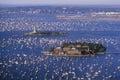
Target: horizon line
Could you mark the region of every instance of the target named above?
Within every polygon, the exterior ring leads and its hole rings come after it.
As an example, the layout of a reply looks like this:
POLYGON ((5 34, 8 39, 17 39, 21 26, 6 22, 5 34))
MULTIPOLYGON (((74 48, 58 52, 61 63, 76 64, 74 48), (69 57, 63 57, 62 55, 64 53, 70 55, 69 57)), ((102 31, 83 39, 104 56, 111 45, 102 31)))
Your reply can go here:
POLYGON ((0 4, 0 7, 21 7, 34 6, 102 6, 100 7, 104 6, 115 7, 120 7, 120 5, 118 4, 0 4))

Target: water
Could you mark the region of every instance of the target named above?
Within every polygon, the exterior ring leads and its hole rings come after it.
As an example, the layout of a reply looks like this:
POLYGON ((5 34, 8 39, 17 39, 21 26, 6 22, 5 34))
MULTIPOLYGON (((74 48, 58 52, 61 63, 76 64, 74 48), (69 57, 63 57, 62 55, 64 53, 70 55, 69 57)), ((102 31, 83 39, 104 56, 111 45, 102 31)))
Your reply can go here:
POLYGON ((109 8, 105 7, 74 7, 66 6, 68 7, 62 6, 50 6, 52 7, 47 6, 43 6, 39 7, 35 6, 37 7, 31 7, 1 8, 0 19, 0 68, 1 66, 0 73, 0 79, 2 80, 6 80, 10 79, 17 80, 22 79, 20 80, 26 79, 35 80, 48 80, 52 79, 59 80, 110 80, 119 80, 120 76, 120 29, 119 24, 120 26, 120 20, 118 19, 97 19, 99 20, 91 19, 57 19, 56 16, 59 15, 75 15, 79 13, 82 13, 82 15, 88 15, 93 12, 108 11, 119 12, 120 8, 112 7, 109 8), (73 57, 65 57, 51 56, 47 56, 40 52, 47 50, 49 50, 53 47, 56 47, 61 45, 64 42, 77 42, 75 41, 84 42, 89 42, 100 43, 107 47, 107 50, 105 54, 93 56, 73 57), (60 31, 67 32, 67 36, 25 36, 20 36, 23 34, 27 32, 32 31, 33 26, 36 26, 38 30, 43 31, 60 31))

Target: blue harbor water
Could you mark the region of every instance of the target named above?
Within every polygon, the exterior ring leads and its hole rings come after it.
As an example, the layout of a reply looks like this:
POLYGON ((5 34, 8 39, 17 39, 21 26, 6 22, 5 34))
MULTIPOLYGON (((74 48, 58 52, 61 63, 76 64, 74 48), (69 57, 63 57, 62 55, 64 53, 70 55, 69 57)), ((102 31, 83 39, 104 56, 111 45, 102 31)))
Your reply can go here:
POLYGON ((120 78, 120 16, 120 7, 108 7, 92 6, 88 7, 80 6, 35 6, 31 7, 10 7, 0 8, 0 80, 119 80, 120 78), (104 45, 107 49, 105 53, 106 54, 102 54, 93 56, 70 57, 66 56, 55 56, 45 55, 41 52, 43 51, 47 51, 54 47, 57 47, 61 45, 65 42, 85 42, 100 43, 104 45), (58 36, 24 36, 22 35, 26 33, 32 31, 34 26, 36 26, 37 30, 40 31, 55 31, 66 32, 67 34, 68 35, 58 36), (111 13, 111 14, 107 15, 107 17, 111 16, 112 13, 110 12, 118 12, 117 17, 113 18, 99 18, 100 14, 97 18, 91 18, 91 14, 97 13, 98 12, 106 12, 111 13), (61 16, 59 15, 71 16, 73 17, 57 18, 57 16, 61 16), (87 16, 87 18, 81 18, 82 15, 82 17, 87 16), (78 16, 76 19, 76 15, 78 16))

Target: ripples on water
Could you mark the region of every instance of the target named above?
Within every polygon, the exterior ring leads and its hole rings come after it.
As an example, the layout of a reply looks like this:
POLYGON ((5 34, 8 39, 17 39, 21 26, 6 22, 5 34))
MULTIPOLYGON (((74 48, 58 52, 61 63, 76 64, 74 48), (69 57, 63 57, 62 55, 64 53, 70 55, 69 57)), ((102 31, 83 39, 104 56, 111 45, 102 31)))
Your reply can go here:
POLYGON ((119 29, 120 21, 104 20, 97 21, 93 20, 65 20, 65 21, 51 19, 50 17, 54 17, 53 15, 48 17, 52 20, 50 21, 44 20, 43 13, 39 20, 36 15, 27 16, 25 15, 19 15, 19 17, 15 14, 12 15, 12 18, 10 15, 4 14, 0 20, 1 25, 0 34, 0 79, 3 80, 7 80, 11 79, 16 80, 51 80, 51 79, 56 80, 119 80, 120 78, 120 38, 119 33, 120 35, 119 29), (40 51, 49 50, 53 47, 59 46, 64 42, 74 42, 76 41, 85 42, 83 41, 89 42, 102 43, 105 47, 106 45, 107 49, 106 54, 93 56, 73 57, 64 57, 50 56, 46 56, 40 51), (40 37, 36 36, 32 37, 28 36, 24 37, 20 35, 31 30, 34 24, 37 25, 38 30, 51 30, 64 31, 68 33, 66 36, 44 36, 40 37))

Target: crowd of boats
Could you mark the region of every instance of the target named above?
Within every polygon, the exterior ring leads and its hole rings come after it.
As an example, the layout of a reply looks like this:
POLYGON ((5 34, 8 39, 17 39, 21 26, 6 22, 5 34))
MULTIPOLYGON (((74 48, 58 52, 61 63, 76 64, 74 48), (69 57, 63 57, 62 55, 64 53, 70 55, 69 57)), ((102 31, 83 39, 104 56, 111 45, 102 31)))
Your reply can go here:
POLYGON ((21 53, 16 54, 18 53, 13 54, 9 53, 10 54, 5 54, 7 55, 1 58, 2 62, 0 62, 1 67, 1 71, 0 73, 1 77, 0 78, 3 79, 17 79, 15 80, 24 79, 41 79, 45 80, 52 79, 63 80, 63 79, 67 80, 72 79, 77 80, 75 79, 80 80, 93 79, 95 80, 100 79, 104 79, 108 80, 111 79, 115 79, 119 80, 119 77, 117 77, 120 73, 120 65, 115 63, 120 63, 120 58, 119 60, 120 55, 108 54, 104 54, 107 56, 98 56, 88 57, 74 58, 76 57, 71 58, 67 57, 56 57, 54 56, 50 57, 42 55, 36 55, 32 53, 33 54, 21 53), (116 62, 113 61, 116 60, 116 62), (116 65, 116 67, 113 66, 116 65), (115 58, 117 57, 118 59, 115 58))
MULTIPOLYGON (((34 18, 30 17, 32 18, 27 18, 24 16, 20 17, 22 16, 18 17, 14 17, 9 16, 6 14, 7 15, 3 15, 7 17, 8 18, 1 17, 0 20, 0 24, 1 22, 0 26, 1 26, 0 32, 9 31, 28 31, 32 30, 32 29, 36 24, 37 29, 40 30, 45 31, 43 30, 52 31, 58 30, 61 31, 119 31, 120 29, 120 27, 117 25, 120 25, 119 22, 119 20, 103 20, 105 21, 99 20, 60 20, 55 18, 55 15, 51 16, 53 15, 50 16, 54 18, 50 19, 52 18, 47 18, 43 16, 42 18, 41 15, 39 19, 36 15, 34 18), (110 26, 114 26, 114 28, 113 28, 110 26)), ((17 14, 15 15, 17 16, 17 14)))
MULTIPOLYGON (((0 19, 0 27, 1 25, 0 34, 0 66, 0 80, 54 80, 99 80, 108 80, 113 79, 119 80, 120 68, 120 55, 118 54, 110 54, 109 51, 120 51, 120 41, 118 37, 119 36, 105 36, 104 32, 103 34, 97 35, 97 37, 92 37, 88 35, 87 37, 83 36, 75 38, 76 35, 73 35, 74 37, 51 37, 36 36, 39 35, 56 35, 56 34, 60 35, 62 33, 60 32, 48 32, 51 31, 104 31, 119 31, 120 29, 119 25, 119 21, 99 20, 70 20, 72 19, 66 20, 60 20, 56 19, 56 15, 53 15, 54 12, 48 10, 50 14, 43 14, 39 17, 35 15, 31 16, 31 14, 36 14, 42 11, 38 10, 39 11, 35 10, 34 11, 30 9, 30 11, 28 10, 29 11, 20 10, 20 14, 18 15, 19 11, 12 11, 6 10, 0 11, 1 16, 0 19), (53 55, 55 52, 58 53, 61 51, 63 53, 71 51, 70 53, 75 51, 83 53, 88 51, 88 55, 91 48, 87 45, 73 45, 65 47, 61 46, 66 42, 82 42, 95 43, 95 44, 99 43, 105 46, 102 50, 103 52, 107 49, 108 54, 106 54, 99 56, 98 55, 94 56, 69 57, 65 56, 49 56, 45 55, 40 51, 51 50, 53 55), (44 32, 39 32, 34 28, 33 32, 28 33, 30 32, 27 31, 32 31, 32 29, 35 24, 37 28, 37 29, 41 31, 46 31, 44 32), (19 36, 15 33, 22 35, 21 32, 22 31, 23 35, 27 35, 25 37, 21 36, 19 36), (31 35, 37 35, 35 36, 30 37, 32 36, 31 35), (52 49, 51 49, 52 47, 56 47, 52 49), (24 14, 24 13, 28 13, 29 14, 24 14), (102 36, 99 35, 104 35, 102 36)), ((103 13, 101 14, 110 15, 108 14, 113 15, 113 13, 103 13)), ((82 12, 77 11, 77 14, 80 14, 82 12)), ((98 15, 102 13, 94 13, 98 15)), ((67 13, 63 11, 62 13, 67 14, 67 13)), ((47 13, 44 9, 43 12, 47 13)), ((67 8, 63 8, 64 11, 67 8)), ((94 47, 94 50, 96 50, 96 47, 94 47)), ((95 51, 91 51, 92 53, 95 51)), ((85 34, 80 34, 83 35, 85 34)))

